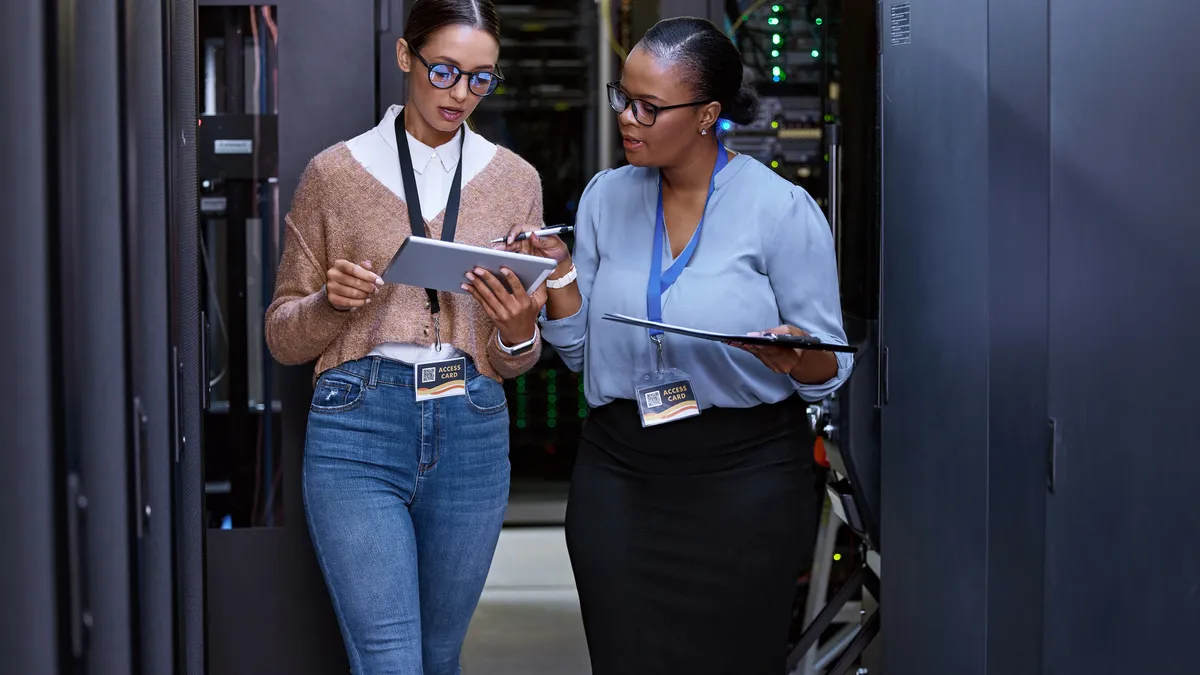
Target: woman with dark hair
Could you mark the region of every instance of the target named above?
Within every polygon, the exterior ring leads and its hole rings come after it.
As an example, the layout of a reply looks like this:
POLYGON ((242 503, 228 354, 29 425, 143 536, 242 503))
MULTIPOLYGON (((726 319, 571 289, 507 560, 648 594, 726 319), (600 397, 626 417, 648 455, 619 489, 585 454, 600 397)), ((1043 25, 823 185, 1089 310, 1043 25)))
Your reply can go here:
POLYGON ((488 273, 467 276, 467 295, 385 284, 379 276, 408 234, 484 246, 512 229, 542 225, 542 189, 536 170, 513 153, 489 142, 463 124, 480 101, 500 84, 498 20, 492 0, 416 0, 396 52, 399 67, 408 74, 406 106, 392 106, 376 128, 318 154, 305 169, 286 221, 287 231, 275 297, 266 314, 266 336, 274 357, 286 365, 316 361, 316 384, 309 415, 303 470, 304 503, 312 541, 340 624, 353 674, 452 675, 458 673, 461 647, 491 562, 507 503, 510 477, 507 406, 501 381, 531 369, 540 356, 537 316, 545 294, 528 295, 514 275, 505 273, 510 290, 488 273))
POLYGON ((770 332, 815 336, 826 342, 845 344, 831 231, 812 197, 755 160, 726 150, 717 134, 719 118, 745 124, 754 119, 755 92, 743 83, 741 56, 730 40, 706 19, 674 18, 656 24, 629 54, 620 81, 607 87, 630 165, 595 175, 579 203, 574 256, 556 237, 509 244, 559 261, 551 280, 543 333, 572 369, 583 370, 590 411, 582 436, 568 502, 567 539, 580 597, 594 675, 782 675, 796 582, 812 554, 820 506, 814 485, 813 444, 802 399, 817 401, 839 387, 853 367, 850 355, 776 347, 736 346, 657 333, 601 319, 610 312, 734 334, 770 332))

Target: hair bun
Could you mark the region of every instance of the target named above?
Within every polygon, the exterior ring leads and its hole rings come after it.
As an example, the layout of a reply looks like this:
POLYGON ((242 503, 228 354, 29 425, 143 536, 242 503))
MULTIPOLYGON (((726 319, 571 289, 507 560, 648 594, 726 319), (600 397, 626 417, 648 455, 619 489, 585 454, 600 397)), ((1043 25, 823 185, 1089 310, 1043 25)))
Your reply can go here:
POLYGON ((759 99, 756 89, 750 83, 743 83, 732 101, 723 104, 721 116, 737 124, 742 125, 750 124, 754 121, 758 107, 759 99))

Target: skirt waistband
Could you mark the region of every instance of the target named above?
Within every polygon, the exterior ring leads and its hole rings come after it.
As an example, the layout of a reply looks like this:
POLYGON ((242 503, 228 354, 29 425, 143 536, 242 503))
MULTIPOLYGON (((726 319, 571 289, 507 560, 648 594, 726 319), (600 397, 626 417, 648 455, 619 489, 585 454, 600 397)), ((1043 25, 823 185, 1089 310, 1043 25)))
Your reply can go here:
POLYGON ((736 454, 785 438, 794 439, 797 444, 806 446, 810 457, 814 438, 808 423, 805 403, 796 395, 780 403, 764 404, 750 408, 708 408, 696 417, 647 428, 642 428, 637 403, 622 399, 592 410, 587 420, 583 434, 608 448, 625 450, 638 455, 690 458, 736 454))

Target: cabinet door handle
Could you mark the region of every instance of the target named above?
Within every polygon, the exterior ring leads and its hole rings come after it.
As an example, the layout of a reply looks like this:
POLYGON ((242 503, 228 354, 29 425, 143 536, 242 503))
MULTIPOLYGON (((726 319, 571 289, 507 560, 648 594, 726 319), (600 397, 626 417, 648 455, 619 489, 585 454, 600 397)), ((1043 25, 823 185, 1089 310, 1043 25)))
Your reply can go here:
POLYGON ((83 521, 87 507, 87 500, 83 492, 80 476, 72 472, 67 478, 67 556, 69 592, 69 623, 71 650, 73 656, 77 659, 84 657, 86 636, 91 620, 86 604, 86 593, 83 566, 84 547, 83 542, 83 521))
POLYGON ((134 475, 133 479, 135 493, 134 502, 136 510, 135 517, 135 530, 137 539, 143 539, 145 535, 145 526, 152 510, 146 500, 147 491, 145 470, 146 462, 146 441, 145 436, 148 419, 143 410, 139 397, 134 397, 132 402, 133 414, 133 426, 132 430, 134 475))

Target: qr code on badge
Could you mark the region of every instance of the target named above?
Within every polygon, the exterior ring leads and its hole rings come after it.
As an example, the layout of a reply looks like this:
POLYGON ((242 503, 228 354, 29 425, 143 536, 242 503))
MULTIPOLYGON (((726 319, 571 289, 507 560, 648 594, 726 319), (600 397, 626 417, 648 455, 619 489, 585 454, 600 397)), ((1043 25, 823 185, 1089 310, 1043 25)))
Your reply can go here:
POLYGON ((422 371, 421 380, 423 384, 427 383, 431 383, 436 381, 436 368, 423 368, 422 371))
POLYGON ((645 394, 645 403, 648 408, 655 408, 662 405, 661 394, 657 391, 652 391, 645 394))

